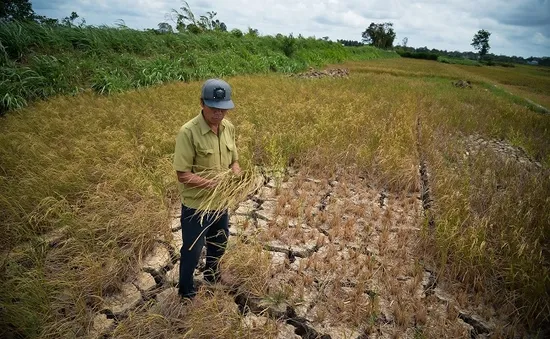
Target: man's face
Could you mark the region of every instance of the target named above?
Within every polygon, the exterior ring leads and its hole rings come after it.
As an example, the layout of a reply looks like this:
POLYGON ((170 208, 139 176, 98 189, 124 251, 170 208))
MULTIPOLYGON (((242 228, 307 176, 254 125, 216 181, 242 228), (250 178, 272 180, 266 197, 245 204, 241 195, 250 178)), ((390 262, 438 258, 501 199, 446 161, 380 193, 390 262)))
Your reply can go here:
POLYGON ((213 125, 219 125, 224 118, 228 110, 226 109, 220 109, 212 107, 210 107, 204 104, 201 99, 201 104, 203 111, 203 113, 204 117, 208 124, 213 125))

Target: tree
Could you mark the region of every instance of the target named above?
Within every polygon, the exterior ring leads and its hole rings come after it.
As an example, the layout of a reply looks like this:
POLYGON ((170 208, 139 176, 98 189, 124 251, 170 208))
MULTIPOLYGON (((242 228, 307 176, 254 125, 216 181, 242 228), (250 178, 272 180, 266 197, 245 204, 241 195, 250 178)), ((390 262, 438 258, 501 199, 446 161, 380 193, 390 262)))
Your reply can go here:
POLYGON ((212 26, 214 30, 219 31, 225 32, 227 31, 227 27, 225 23, 220 21, 220 20, 217 19, 212 21, 212 26))
POLYGON ((211 11, 210 11, 206 13, 208 14, 206 15, 201 15, 199 20, 198 22, 198 26, 202 28, 204 30, 214 30, 215 24, 214 18, 217 14, 217 12, 211 11))
POLYGON ((76 12, 73 11, 69 17, 64 17, 66 18, 62 19, 62 24, 69 27, 82 27, 84 26, 86 22, 83 18, 81 19, 79 24, 75 24, 75 20, 80 17, 79 16, 76 12))
POLYGON ((247 31, 246 35, 254 37, 258 37, 259 36, 259 32, 258 29, 255 29, 251 27, 248 27, 248 33, 247 31))
POLYGON ((0 3, 0 21, 7 20, 35 20, 35 14, 32 8, 32 4, 27 0, 2 0, 0 3))
POLYGON ((293 55, 297 48, 296 41, 295 37, 294 39, 292 32, 287 38, 285 35, 282 39, 282 45, 281 43, 283 53, 289 58, 293 55))
POLYGON ((216 12, 212 11, 207 12, 206 15, 201 15, 198 20, 196 18, 189 5, 185 0, 179 11, 173 8, 166 17, 174 22, 178 31, 181 32, 185 30, 195 34, 210 30, 228 31, 226 24, 217 19, 214 19, 217 14, 216 12))
MULTIPOLYGON (((199 34, 199 33, 203 32, 202 28, 195 24, 191 23, 185 27, 185 25, 181 26, 186 30, 191 33, 195 34, 199 34)), ((181 29, 178 29, 180 32, 184 30, 181 29)))
POLYGON ((407 47, 408 39, 408 37, 404 37, 402 40, 402 45, 403 47, 407 47))
POLYGON ((195 18, 194 14, 191 10, 189 4, 185 1, 183 1, 183 6, 179 8, 182 11, 178 12, 176 9, 172 9, 170 13, 166 16, 175 23, 176 28, 179 32, 183 32, 188 26, 193 26, 198 28, 197 21, 195 18))
POLYGON ((238 38, 241 38, 243 36, 243 32, 240 30, 236 28, 234 29, 232 29, 230 33, 234 36, 238 38))
POLYGON ((337 42, 345 46, 351 46, 356 47, 365 45, 363 43, 358 41, 348 40, 338 39, 337 42))
POLYGON ((43 25, 47 25, 54 26, 59 24, 59 19, 49 18, 45 16, 35 15, 35 18, 34 18, 36 22, 43 25))
POLYGON ((481 30, 480 30, 475 34, 471 44, 474 48, 475 49, 479 51, 480 59, 482 59, 488 52, 490 48, 489 42, 489 38, 491 34, 491 33, 483 29, 481 30))
POLYGON ((45 16, 36 15, 29 0, 0 0, 0 22, 5 21, 9 21, 16 20, 20 21, 33 20, 40 24, 49 25, 56 25, 60 22, 57 19, 49 18, 45 16))
POLYGON ((385 48, 383 49, 391 48, 396 35, 395 31, 393 29, 393 23, 388 22, 380 24, 371 23, 367 29, 362 33, 363 42, 379 48, 385 48))
POLYGON ((162 22, 158 24, 158 30, 156 30, 160 33, 165 34, 169 33, 173 33, 173 29, 171 25, 169 23, 165 22, 162 22))

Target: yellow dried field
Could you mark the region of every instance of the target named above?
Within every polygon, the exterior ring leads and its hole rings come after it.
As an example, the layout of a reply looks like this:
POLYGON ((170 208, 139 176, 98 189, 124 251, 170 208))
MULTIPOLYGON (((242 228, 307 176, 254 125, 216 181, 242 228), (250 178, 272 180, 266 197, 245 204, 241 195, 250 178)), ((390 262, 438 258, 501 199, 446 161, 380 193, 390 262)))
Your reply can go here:
POLYGON ((517 67, 513 68, 460 66, 421 60, 384 59, 331 66, 349 69, 349 77, 300 78, 276 74, 237 76, 225 79, 233 86, 235 107, 226 117, 235 125, 242 168, 263 167, 267 174, 264 187, 232 213, 232 234, 222 266, 227 275, 226 286, 202 289, 192 305, 181 304, 173 294, 169 274, 176 261, 177 217, 173 212, 179 201, 175 174, 171 165, 176 134, 182 124, 199 113, 200 82, 176 83, 108 96, 86 94, 53 98, 9 114, 0 120, 0 213, 2 256, 0 325, 10 334, 37 337, 99 336, 104 332, 115 337, 259 338, 322 337, 438 338, 488 334, 498 337, 536 333, 550 320, 550 242, 550 115, 536 111, 523 97, 548 107, 550 74, 545 68, 517 67), (171 259, 156 271, 153 287, 146 291, 132 281, 159 243, 166 247, 171 259), (139 299, 128 311, 118 313, 106 307, 110 297, 125 290, 126 283, 137 285, 139 299), (470 80, 473 88, 454 87, 455 80, 470 80), (475 327, 473 319, 483 319, 481 328, 475 327), (203 321, 211 316, 217 327, 203 321))

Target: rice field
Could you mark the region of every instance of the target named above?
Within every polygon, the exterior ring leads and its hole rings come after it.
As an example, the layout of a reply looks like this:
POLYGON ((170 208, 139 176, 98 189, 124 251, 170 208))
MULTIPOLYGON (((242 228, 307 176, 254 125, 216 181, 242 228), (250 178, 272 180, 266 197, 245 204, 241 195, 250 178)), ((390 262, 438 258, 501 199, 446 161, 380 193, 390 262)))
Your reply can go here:
MULTIPOLYGON (((386 220, 374 238, 362 237, 355 254, 341 253, 342 248, 327 245, 323 251, 303 262, 303 276, 283 278, 292 289, 273 292, 271 275, 257 273, 274 269, 258 245, 236 241, 227 253, 226 267, 261 298, 298 304, 299 287, 331 270, 353 272, 357 267, 370 266, 355 285, 346 286, 347 299, 332 284, 320 284, 330 291, 307 316, 318 323, 339 313, 347 319, 338 319, 356 332, 389 337, 427 338, 459 335, 460 329, 445 324, 461 317, 457 310, 436 318, 427 304, 412 297, 426 267, 465 306, 474 299, 485 319, 495 317, 490 309, 503 310, 495 336, 540 332, 548 324, 550 311, 550 264, 548 236, 550 232, 550 116, 535 112, 521 102, 493 92, 489 86, 507 86, 518 95, 529 92, 542 104, 548 101, 550 74, 541 68, 468 67, 420 60, 390 59, 340 64, 351 71, 348 78, 297 78, 279 74, 245 75, 225 78, 233 87, 236 106, 227 116, 235 126, 242 168, 259 166, 284 172, 288 167, 302 174, 293 179, 294 191, 321 192, 319 187, 336 179, 342 186, 331 202, 334 207, 310 217, 317 200, 279 190, 275 215, 304 219, 307 225, 327 224, 326 234, 345 242, 358 237, 357 219, 376 230, 373 220, 386 220), (348 190, 357 186, 383 193, 397 203, 393 215, 365 213, 366 207, 344 213, 346 206, 336 206, 354 194, 348 190), (374 245, 389 261, 381 277, 367 275, 378 271, 361 252, 374 245), (375 280, 379 285, 377 299, 357 291, 375 280), (410 275, 411 287, 384 283, 394 276, 410 275), (394 221, 418 230, 414 236, 391 230, 394 221), (407 274, 391 268, 393 260, 408 261, 407 274), (472 79, 473 88, 456 88, 451 81, 472 79), (344 301, 358 294, 356 314, 344 301), (429 183, 429 201, 419 207, 429 183), (327 256, 340 259, 323 266, 327 256), (258 258, 253 264, 244 258, 258 258), (421 177, 420 168, 428 173, 421 177)), ((2 336, 23 337, 73 337, 87 334, 106 297, 120 290, 122 283, 137 273, 144 257, 152 251, 158 238, 170 238, 171 211, 178 202, 176 178, 171 166, 175 136, 182 124, 199 113, 200 82, 175 82, 103 97, 89 92, 52 98, 11 113, 0 120, 0 214, 2 254, 0 307, 2 336), (62 229, 65 239, 48 246, 44 238, 62 229)), ((188 333, 190 337, 201 337, 195 332, 205 315, 220 317, 220 332, 203 330, 211 337, 276 337, 280 324, 270 318, 263 328, 243 327, 231 295, 217 291, 200 297, 192 311, 177 305, 151 313, 148 309, 138 310, 120 319, 113 333, 117 337, 171 337, 188 333)), ((289 236, 305 237, 303 230, 283 223, 268 225, 257 235, 259 243, 289 236)))

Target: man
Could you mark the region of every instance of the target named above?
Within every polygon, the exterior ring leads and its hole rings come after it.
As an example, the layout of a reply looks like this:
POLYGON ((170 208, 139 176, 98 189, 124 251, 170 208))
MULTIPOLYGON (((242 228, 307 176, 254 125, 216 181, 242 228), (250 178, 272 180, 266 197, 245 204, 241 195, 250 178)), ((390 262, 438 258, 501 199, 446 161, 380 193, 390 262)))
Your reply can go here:
POLYGON ((232 91, 228 83, 219 79, 209 79, 203 84, 200 102, 202 109, 200 114, 182 126, 176 138, 175 154, 173 164, 177 174, 182 204, 181 220, 183 243, 181 251, 179 282, 179 294, 184 298, 193 298, 196 292, 193 280, 193 274, 198 262, 203 246, 207 244, 207 254, 204 278, 208 283, 216 283, 219 279, 219 272, 218 263, 225 250, 228 234, 229 217, 226 210, 219 218, 214 218, 214 211, 208 214, 202 221, 197 211, 201 203, 215 187, 216 183, 212 178, 218 172, 229 168, 238 175, 241 171, 238 161, 238 155, 235 143, 235 130, 233 125, 228 121, 224 119, 229 109, 235 108, 231 97, 232 91))

